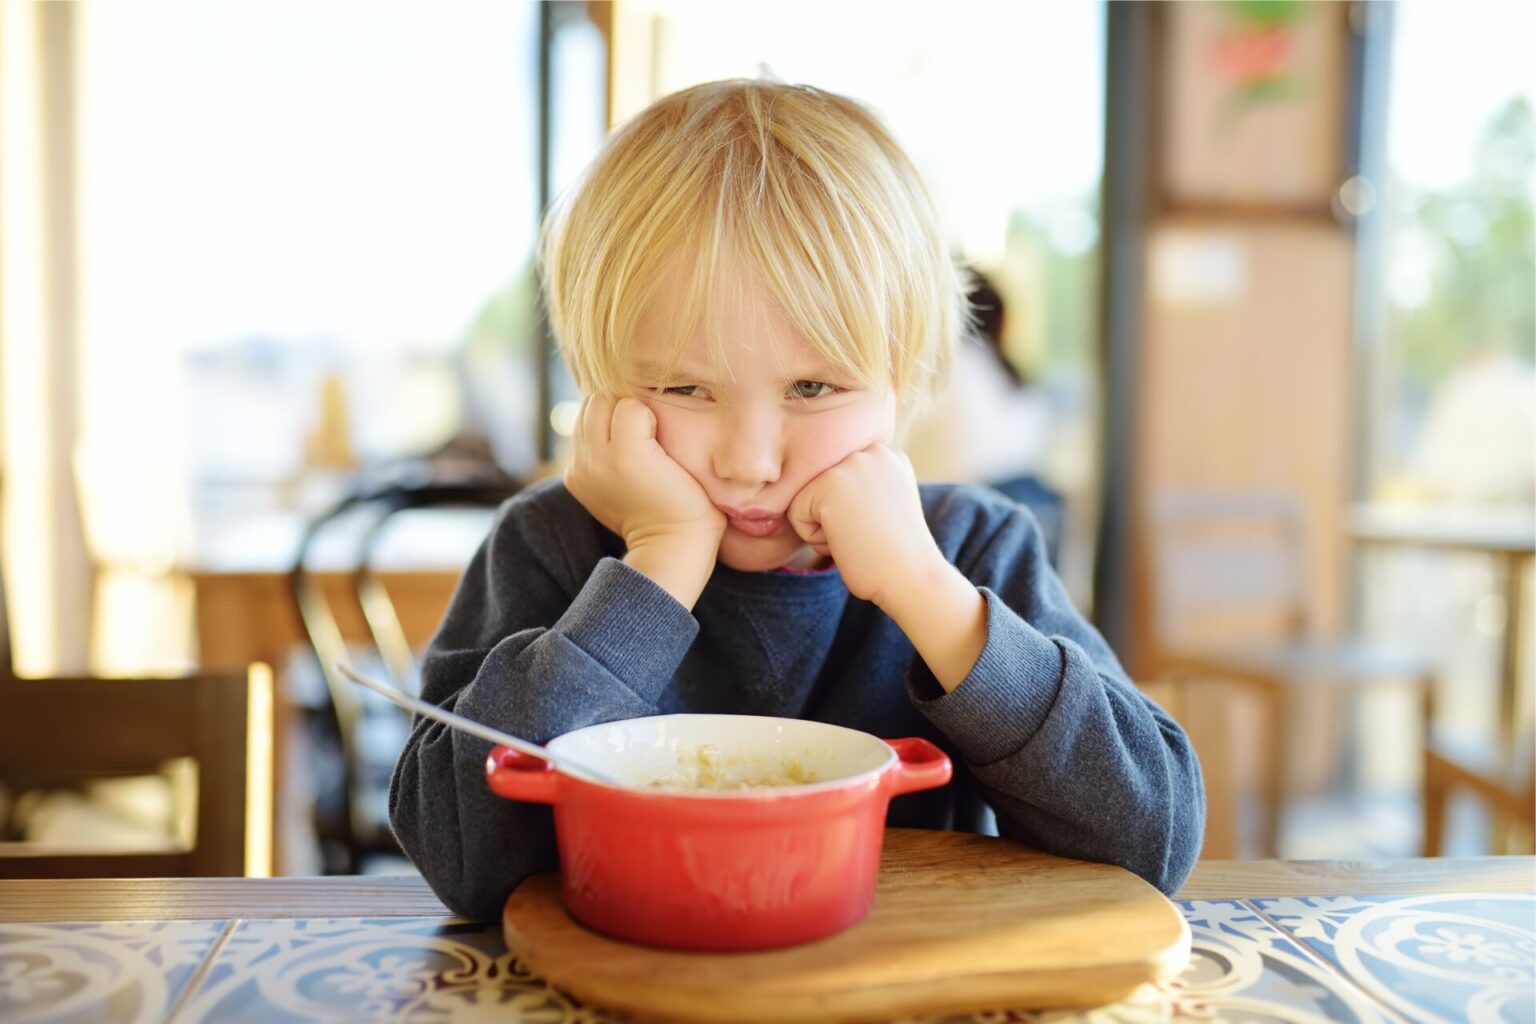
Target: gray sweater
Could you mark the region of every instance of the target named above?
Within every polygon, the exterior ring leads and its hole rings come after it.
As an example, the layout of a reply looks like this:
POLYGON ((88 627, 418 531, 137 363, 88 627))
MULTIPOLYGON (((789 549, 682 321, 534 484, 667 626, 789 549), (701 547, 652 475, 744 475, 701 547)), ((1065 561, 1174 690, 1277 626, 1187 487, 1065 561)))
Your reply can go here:
MULTIPOLYGON (((424 699, 538 743, 597 722, 676 712, 740 713, 804 718, 843 725, 884 737, 925 736, 951 754, 956 777, 943 788, 896 797, 887 824, 975 831, 992 807, 1000 834, 1050 853, 1122 865, 1169 894, 1181 885, 1200 851, 1205 798, 1196 757, 1179 725, 1130 683, 1104 640, 1074 609, 1045 557, 1041 534, 1028 512, 1000 495, 970 486, 923 485, 925 517, 945 556, 981 589, 988 607, 987 643, 967 679, 946 695, 896 624, 873 604, 851 597, 836 571, 746 573, 718 566, 691 614, 646 576, 622 563, 623 542, 593 519, 556 480, 524 490, 504 505, 463 579, 421 667, 424 699)), ((551 809, 493 796, 482 777, 488 743, 419 718, 397 764, 390 790, 390 821, 403 848, 448 908, 474 919, 497 919, 509 891, 530 874, 557 868, 551 809)))

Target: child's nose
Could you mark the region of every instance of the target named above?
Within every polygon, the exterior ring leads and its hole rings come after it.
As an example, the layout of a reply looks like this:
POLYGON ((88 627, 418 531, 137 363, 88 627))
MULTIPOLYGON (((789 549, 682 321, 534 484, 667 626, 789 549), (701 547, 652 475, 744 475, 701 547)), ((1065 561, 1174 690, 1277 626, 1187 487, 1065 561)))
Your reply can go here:
POLYGON ((779 478, 783 460, 784 432, 781 417, 767 411, 739 410, 722 424, 724 428, 715 446, 714 471, 720 479, 750 485, 773 483, 779 478))

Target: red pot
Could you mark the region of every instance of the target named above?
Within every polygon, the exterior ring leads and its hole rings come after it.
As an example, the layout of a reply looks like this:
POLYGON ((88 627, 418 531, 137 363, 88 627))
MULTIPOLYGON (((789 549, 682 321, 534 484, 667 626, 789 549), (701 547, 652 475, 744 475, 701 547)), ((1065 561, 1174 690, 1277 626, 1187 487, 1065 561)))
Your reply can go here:
POLYGON ((829 936, 862 920, 873 903, 888 803, 894 795, 945 785, 953 774, 950 760, 925 738, 883 740, 856 730, 811 721, 735 715, 671 715, 612 722, 575 731, 551 741, 549 748, 626 782, 624 789, 587 780, 505 747, 493 748, 485 766, 490 789, 506 798, 553 804, 566 909, 592 929, 637 943, 691 950, 750 950, 785 946, 829 936), (693 788, 698 774, 722 776, 704 782, 778 782, 735 789, 693 788), (813 781, 795 783, 803 768, 813 781))

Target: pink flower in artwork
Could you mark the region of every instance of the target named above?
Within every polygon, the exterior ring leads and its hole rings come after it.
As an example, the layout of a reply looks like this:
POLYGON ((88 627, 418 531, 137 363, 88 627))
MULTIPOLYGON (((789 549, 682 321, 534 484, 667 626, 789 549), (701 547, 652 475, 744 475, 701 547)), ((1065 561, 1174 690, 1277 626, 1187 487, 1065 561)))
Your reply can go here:
POLYGON ((1289 28, 1273 24, 1258 26, 1242 26, 1223 34, 1208 50, 1207 57, 1211 67, 1218 75, 1238 85, 1243 86, 1284 78, 1290 73, 1295 51, 1295 40, 1289 28))

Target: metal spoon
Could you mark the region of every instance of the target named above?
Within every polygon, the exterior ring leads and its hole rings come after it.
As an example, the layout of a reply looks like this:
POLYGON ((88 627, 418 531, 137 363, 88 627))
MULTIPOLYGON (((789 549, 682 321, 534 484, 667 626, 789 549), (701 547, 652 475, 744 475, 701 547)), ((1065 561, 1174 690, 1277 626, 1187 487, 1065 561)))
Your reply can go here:
POLYGON ((598 782, 623 788, 624 784, 606 773, 573 760, 569 755, 557 755, 545 747, 513 736, 432 704, 413 698, 386 684, 362 674, 344 662, 338 661, 333 664, 338 671, 355 682, 377 693, 403 709, 443 723, 453 728, 497 744, 506 746, 546 761, 569 774, 583 776, 598 782))

